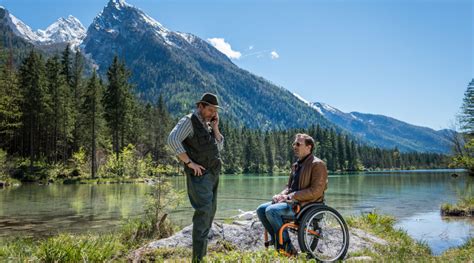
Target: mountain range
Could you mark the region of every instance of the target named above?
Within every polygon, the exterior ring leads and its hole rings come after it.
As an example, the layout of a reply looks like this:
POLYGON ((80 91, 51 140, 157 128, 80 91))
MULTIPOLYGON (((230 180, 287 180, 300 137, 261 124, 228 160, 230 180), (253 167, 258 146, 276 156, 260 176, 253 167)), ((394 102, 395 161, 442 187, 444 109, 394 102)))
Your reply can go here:
POLYGON ((433 130, 404 123, 385 116, 356 113, 345 114, 339 111, 330 111, 320 103, 309 103, 282 87, 277 86, 264 79, 238 67, 226 56, 206 41, 190 33, 176 32, 168 29, 141 10, 121 0, 110 0, 86 30, 79 20, 72 16, 60 18, 44 30, 33 30, 19 19, 10 14, 6 8, 0 8, 0 38, 4 45, 22 50, 34 47, 47 52, 56 52, 69 43, 75 48, 79 48, 89 61, 97 67, 100 74, 104 76, 115 55, 122 59, 131 71, 131 81, 135 86, 135 92, 144 101, 155 102, 160 95, 164 97, 171 112, 177 116, 189 112, 203 92, 210 91, 220 96, 224 117, 234 123, 253 128, 265 129, 305 127, 318 124, 324 127, 333 127, 339 131, 344 130, 359 138, 364 142, 387 148, 397 147, 404 151, 416 151, 449 152, 446 135, 450 132, 433 130))
POLYGON ((6 11, 3 17, 4 22, 12 29, 13 33, 18 36, 36 45, 45 45, 64 42, 69 42, 74 47, 81 43, 85 36, 86 30, 78 19, 71 15, 66 18, 61 17, 59 19, 44 30, 40 30, 34 31, 27 25, 10 13, 5 8, 1 8, 6 11))
POLYGON ((424 151, 442 153, 448 153, 451 149, 451 143, 449 139, 452 135, 452 131, 445 129, 437 131, 430 128, 417 126, 389 117, 382 115, 370 114, 355 112, 345 113, 325 103, 316 102, 309 104, 327 119, 361 140, 384 148, 392 148, 396 146, 402 151, 406 152, 415 151, 424 151))

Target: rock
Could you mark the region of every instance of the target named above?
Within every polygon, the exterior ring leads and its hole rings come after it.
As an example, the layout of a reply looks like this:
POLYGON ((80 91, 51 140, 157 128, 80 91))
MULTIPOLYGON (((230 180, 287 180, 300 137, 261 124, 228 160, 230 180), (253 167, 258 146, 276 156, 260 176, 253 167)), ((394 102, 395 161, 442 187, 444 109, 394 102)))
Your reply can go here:
POLYGON ((237 220, 251 220, 255 218, 256 216, 256 212, 254 211, 247 211, 247 212, 240 209, 237 210, 241 213, 233 218, 237 220))
MULTIPOLYGON (((243 213, 233 218, 237 219, 230 224, 226 224, 218 222, 214 222, 209 234, 209 246, 215 245, 218 241, 223 240, 235 245, 236 248, 243 251, 255 251, 264 249, 264 228, 257 216, 255 211, 245 212, 241 211, 243 213)), ((151 242, 143 247, 138 249, 132 253, 132 258, 139 258, 142 252, 158 248, 172 248, 179 247, 192 248, 192 225, 189 225, 170 237, 151 242)), ((387 241, 372 235, 360 229, 354 228, 350 228, 350 239, 349 254, 366 249, 373 250, 374 244, 388 245, 387 241)), ((296 233, 290 233, 290 237, 294 246, 299 249, 296 233)))

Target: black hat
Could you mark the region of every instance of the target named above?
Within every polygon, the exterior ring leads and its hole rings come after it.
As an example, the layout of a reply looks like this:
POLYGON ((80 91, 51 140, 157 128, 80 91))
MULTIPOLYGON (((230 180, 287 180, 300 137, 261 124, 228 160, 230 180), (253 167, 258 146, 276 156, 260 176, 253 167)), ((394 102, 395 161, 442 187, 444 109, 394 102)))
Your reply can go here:
POLYGON ((196 102, 196 104, 203 103, 219 108, 222 108, 218 106, 218 102, 217 97, 215 94, 209 93, 204 93, 200 101, 196 102))

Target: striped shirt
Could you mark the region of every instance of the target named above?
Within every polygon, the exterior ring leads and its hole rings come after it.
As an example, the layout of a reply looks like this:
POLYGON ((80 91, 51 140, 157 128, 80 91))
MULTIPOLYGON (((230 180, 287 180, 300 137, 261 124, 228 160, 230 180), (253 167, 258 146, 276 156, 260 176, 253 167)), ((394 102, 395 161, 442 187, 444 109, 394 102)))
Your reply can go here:
MULTIPOLYGON (((191 120, 188 116, 184 116, 176 125, 169 134, 168 138, 167 143, 170 147, 175 153, 177 155, 181 154, 186 152, 182 143, 185 139, 189 137, 189 138, 193 137, 194 133, 191 120)), ((210 132, 210 125, 205 124, 201 117, 199 113, 198 115, 196 110, 193 113, 210 132)), ((224 138, 223 135, 221 141, 217 141, 217 147, 220 152, 223 148, 224 138)))

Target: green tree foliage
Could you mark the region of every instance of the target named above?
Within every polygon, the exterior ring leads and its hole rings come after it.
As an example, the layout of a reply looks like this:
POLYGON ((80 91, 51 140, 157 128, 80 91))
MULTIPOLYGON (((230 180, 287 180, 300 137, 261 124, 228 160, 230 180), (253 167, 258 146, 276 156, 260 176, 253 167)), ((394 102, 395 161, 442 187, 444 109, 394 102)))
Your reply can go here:
POLYGON ((265 131, 236 128, 229 128, 224 122, 223 129, 225 140, 225 146, 223 154, 224 166, 224 171, 228 173, 242 172, 247 173, 278 172, 288 172, 291 162, 296 161, 291 144, 294 139, 294 135, 298 133, 317 134, 313 136, 316 142, 314 154, 327 163, 328 169, 332 171, 355 171, 363 169, 396 169, 433 168, 446 167, 447 161, 445 155, 429 153, 400 153, 398 149, 382 149, 361 144, 353 140, 348 135, 335 133, 335 130, 321 128, 317 129, 290 129, 282 131, 265 131), (344 156, 339 153, 340 147, 344 149, 344 156))
POLYGON ((113 150, 116 155, 117 160, 118 159, 120 151, 125 145, 125 138, 126 136, 125 132, 128 130, 132 106, 132 100, 133 96, 131 93, 131 86, 128 80, 131 73, 125 68, 125 64, 119 60, 117 56, 115 56, 112 64, 107 72, 108 84, 103 99, 105 113, 104 115, 112 135, 113 150))
POLYGON ((91 162, 91 177, 94 178, 97 172, 97 147, 99 135, 103 134, 104 122, 102 117, 103 115, 103 110, 101 100, 103 92, 103 88, 100 80, 95 71, 94 71, 91 78, 89 80, 84 95, 84 101, 81 110, 81 115, 83 116, 81 126, 85 128, 82 132, 85 138, 84 142, 90 154, 91 162))
POLYGON ((42 143, 45 136, 44 132, 44 128, 47 124, 45 116, 48 112, 47 104, 48 98, 46 91, 46 84, 44 70, 44 63, 42 57, 38 54, 33 49, 25 60, 24 60, 19 69, 19 83, 21 90, 21 94, 24 99, 21 106, 22 114, 22 123, 24 128, 22 135, 22 145, 24 146, 21 152, 28 155, 30 159, 30 166, 32 166, 34 161, 38 159, 42 152, 42 143))
POLYGON ((46 69, 47 91, 50 98, 49 102, 51 111, 48 117, 50 129, 50 149, 48 153, 49 160, 55 162, 61 159, 65 163, 68 157, 68 150, 71 139, 71 106, 69 101, 70 95, 69 86, 67 85, 65 77, 61 73, 61 64, 57 55, 47 60, 46 65, 46 69))
MULTIPOLYGON (((88 77, 84 76, 81 54, 66 48, 61 54, 46 59, 32 50, 17 69, 11 67, 5 62, 0 66, 0 129, 1 147, 10 155, 29 160, 31 175, 35 174, 34 164, 55 168, 55 177, 74 175, 97 177, 119 176, 138 177, 153 175, 156 171, 153 167, 171 167, 179 164, 166 144, 167 137, 177 120, 168 111, 172 106, 165 96, 159 95, 155 103, 146 103, 137 99, 137 94, 133 94, 133 85, 129 82, 130 74, 124 63, 115 57, 107 71, 107 81, 104 85, 95 71, 88 77), (60 169, 71 169, 68 173, 60 169)), ((289 128, 259 129, 237 126, 235 121, 226 119, 222 113, 221 130, 225 138, 225 145, 222 154, 224 173, 267 173, 288 172, 291 164, 295 159, 291 145, 296 133, 307 133, 313 136, 316 142, 314 154, 326 163, 330 171, 355 171, 363 169, 401 169, 445 167, 445 156, 431 153, 403 153, 396 149, 382 149, 361 144, 349 135, 325 126, 312 125, 304 129, 289 128)), ((193 105, 189 104, 186 109, 192 110, 193 105)))
POLYGON ((462 111, 461 115, 459 116, 461 125, 462 131, 468 135, 474 137, 474 78, 469 84, 466 91, 464 95, 463 104, 461 109, 462 111))
POLYGON ((70 88, 72 85, 72 78, 71 59, 71 49, 69 44, 67 44, 67 45, 63 52, 62 51, 61 61, 61 65, 62 65, 61 69, 61 73, 65 78, 67 84, 70 88))
POLYGON ((464 95, 463 104, 461 108, 462 112, 458 117, 459 121, 461 125, 461 134, 453 133, 452 138, 454 155, 450 164, 451 167, 464 167, 468 169, 470 175, 474 175, 474 79, 472 79, 468 86, 464 95))
MULTIPOLYGON (((72 114, 73 125, 71 150, 76 151, 79 149, 80 145, 85 143, 80 141, 81 133, 83 129, 80 124, 83 120, 84 116, 80 114, 80 109, 83 103, 84 96, 83 78, 84 64, 82 56, 78 49, 76 50, 70 73, 66 73, 71 76, 65 75, 66 79, 69 78, 68 82, 70 86, 71 90, 72 114)), ((63 53, 67 53, 66 51, 69 47, 69 45, 63 53)))
POLYGON ((19 90, 18 81, 15 70, 6 64, 2 63, 0 67, 0 148, 6 148, 10 149, 14 148, 14 136, 20 131, 22 112, 20 107, 22 100, 22 95, 19 90))

